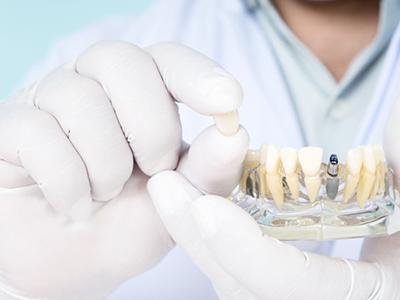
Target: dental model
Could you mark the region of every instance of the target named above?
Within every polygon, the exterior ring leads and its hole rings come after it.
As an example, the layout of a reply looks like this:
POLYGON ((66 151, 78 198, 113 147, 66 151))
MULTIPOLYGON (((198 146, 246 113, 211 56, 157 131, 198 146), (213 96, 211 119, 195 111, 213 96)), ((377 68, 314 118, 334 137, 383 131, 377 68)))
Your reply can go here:
POLYGON ((383 148, 379 145, 369 145, 348 150, 346 164, 340 163, 337 155, 333 154, 329 156, 329 162, 322 162, 322 148, 308 147, 297 150, 292 148, 281 148, 271 145, 264 145, 258 150, 249 150, 244 166, 240 189, 235 189, 229 199, 236 203, 253 217, 265 234, 283 240, 322 240, 389 235, 395 232, 400 232, 400 207, 398 199, 398 193, 395 188, 393 171, 386 164, 383 148))
POLYGON ((374 184, 375 179, 376 165, 375 155, 372 145, 367 145, 369 146, 362 147, 363 155, 363 159, 359 182, 357 192, 357 201, 360 207, 364 209, 366 201, 368 199, 372 191, 374 184))
POLYGON ((298 158, 296 149, 287 147, 281 149, 280 154, 282 164, 285 175, 286 181, 293 199, 295 200, 299 198, 299 188, 298 165, 298 158))
POLYGON ((323 150, 317 147, 306 147, 299 150, 298 155, 299 161, 303 171, 304 175, 304 181, 305 185, 308 195, 310 201, 314 202, 318 196, 321 184, 320 169, 322 160, 323 150))
POLYGON ((283 187, 282 176, 280 172, 281 164, 279 150, 275 145, 263 145, 260 152, 261 152, 260 157, 264 163, 266 174, 266 183, 274 201, 278 208, 282 207, 284 199, 284 192, 283 187))

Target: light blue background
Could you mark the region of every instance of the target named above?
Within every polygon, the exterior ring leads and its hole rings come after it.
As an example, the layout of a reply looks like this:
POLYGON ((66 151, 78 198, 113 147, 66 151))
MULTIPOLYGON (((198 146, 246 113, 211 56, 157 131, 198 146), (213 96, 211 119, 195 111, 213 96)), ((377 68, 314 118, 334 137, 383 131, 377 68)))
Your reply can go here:
POLYGON ((0 0, 0 100, 11 93, 22 82, 27 72, 34 62, 41 58, 45 57, 49 48, 53 42, 67 34, 77 31, 83 27, 109 16, 116 14, 124 14, 141 13, 153 0, 70 0, 66 1, 42 0, 29 1, 25 0, 0 0))

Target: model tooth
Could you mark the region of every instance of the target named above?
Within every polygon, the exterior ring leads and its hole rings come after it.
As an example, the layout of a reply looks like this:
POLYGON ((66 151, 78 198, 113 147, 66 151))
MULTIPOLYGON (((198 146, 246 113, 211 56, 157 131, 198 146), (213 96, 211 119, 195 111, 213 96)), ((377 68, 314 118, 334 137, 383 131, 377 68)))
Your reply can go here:
POLYGON ((304 180, 305 186, 307 190, 308 196, 311 202, 314 202, 318 196, 321 184, 320 171, 320 167, 321 165, 323 152, 321 148, 317 147, 306 147, 299 150, 298 155, 299 161, 303 171, 304 175, 304 180))
POLYGON ((385 158, 384 151, 382 146, 378 144, 372 145, 373 150, 376 163, 375 182, 371 192, 370 197, 373 197, 384 190, 385 170, 385 158))
POLYGON ((282 160, 282 165, 286 175, 295 173, 297 170, 297 166, 298 162, 297 153, 296 149, 287 147, 288 148, 282 148, 280 152, 281 162, 282 160))
POLYGON ((258 169, 259 170, 260 178, 260 193, 263 198, 266 198, 268 194, 268 188, 266 175, 265 160, 266 162, 267 150, 268 146, 266 145, 262 145, 260 149, 260 165, 258 169))
POLYGON ((281 162, 280 159, 279 149, 274 145, 267 145, 265 149, 266 149, 265 166, 267 173, 278 173, 281 162))
POLYGON ((365 207, 366 201, 369 197, 373 188, 375 179, 376 163, 373 147, 369 145, 362 148, 363 150, 363 162, 357 192, 357 199, 358 203, 361 208, 365 207))
POLYGON ((348 151, 346 163, 346 167, 349 173, 353 175, 359 175, 362 166, 363 158, 363 153, 362 148, 353 148, 348 151))
POLYGON ((231 136, 235 134, 236 134, 239 129, 239 117, 238 112, 236 109, 235 111, 223 114, 217 115, 214 116, 214 118, 216 126, 221 133, 226 136, 231 136))
POLYGON ((348 151, 347 155, 346 164, 346 169, 347 173, 346 176, 344 192, 343 196, 344 198, 344 202, 348 202, 348 200, 352 197, 356 190, 359 181, 363 158, 363 152, 361 148, 355 148, 348 151))
POLYGON ((296 149, 287 147, 288 148, 285 148, 281 149, 280 154, 283 168, 285 173, 286 181, 288 185, 290 191, 294 199, 298 199, 299 195, 299 181, 297 172, 298 164, 298 160, 297 153, 296 149))
POLYGON ((274 201, 278 208, 282 207, 284 199, 284 194, 282 181, 282 177, 280 173, 280 168, 281 162, 278 148, 274 145, 267 145, 264 150, 266 154, 265 160, 266 180, 268 187, 274 201))

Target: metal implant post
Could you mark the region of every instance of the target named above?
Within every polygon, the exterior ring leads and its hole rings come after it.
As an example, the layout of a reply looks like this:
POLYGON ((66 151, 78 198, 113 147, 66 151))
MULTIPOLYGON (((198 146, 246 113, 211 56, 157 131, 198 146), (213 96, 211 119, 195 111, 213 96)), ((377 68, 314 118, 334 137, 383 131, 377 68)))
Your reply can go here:
POLYGON ((336 154, 332 154, 329 159, 329 163, 327 169, 327 173, 326 192, 329 199, 333 200, 335 199, 338 192, 339 186, 338 169, 339 165, 338 158, 336 154))
POLYGON ((258 199, 260 196, 260 181, 258 173, 256 169, 257 168, 253 168, 249 170, 249 174, 246 180, 246 193, 254 198, 258 199))

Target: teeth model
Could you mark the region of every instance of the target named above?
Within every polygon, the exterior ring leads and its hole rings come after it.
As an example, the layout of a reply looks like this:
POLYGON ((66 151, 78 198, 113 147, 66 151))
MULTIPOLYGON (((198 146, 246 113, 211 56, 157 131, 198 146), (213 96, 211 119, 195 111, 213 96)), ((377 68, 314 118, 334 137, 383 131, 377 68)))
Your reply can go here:
POLYGON ((360 207, 364 209, 366 201, 368 199, 372 191, 374 184, 375 180, 376 164, 375 155, 374 151, 373 146, 369 145, 362 148, 363 154, 363 159, 361 171, 360 178, 357 191, 357 201, 360 207))
POLYGON ((306 147, 299 150, 298 155, 299 160, 302 170, 304 174, 304 181, 305 185, 308 195, 310 201, 313 202, 315 201, 318 195, 321 185, 320 168, 322 160, 323 150, 317 147, 306 147))
POLYGON ((280 169, 281 165, 279 149, 274 145, 263 145, 261 152, 261 156, 265 155, 265 160, 264 164, 266 172, 266 182, 268 186, 268 190, 269 190, 278 208, 282 207, 284 199, 284 193, 282 180, 282 176, 280 173, 280 169))
POLYGON ((359 207, 364 208, 368 200, 383 194, 385 190, 385 178, 388 170, 386 165, 384 151, 381 145, 371 145, 354 148, 348 151, 345 169, 345 173, 341 171, 336 154, 331 155, 327 166, 326 173, 322 174, 321 169, 323 150, 317 147, 306 147, 298 150, 288 147, 279 149, 276 145, 262 145, 259 151, 249 150, 245 158, 243 174, 240 183, 240 191, 255 198, 273 199, 277 208, 282 208, 286 196, 290 196, 294 200, 300 199, 300 169, 304 176, 304 186, 310 203, 316 201, 320 193, 323 177, 327 198, 331 200, 337 199, 341 179, 344 178, 343 197, 343 202, 347 203, 351 198, 356 198, 359 207), (288 188, 285 196, 284 180, 288 188))
POLYGON ((348 151, 347 155, 346 166, 346 173, 344 192, 344 202, 346 203, 352 197, 356 190, 360 177, 360 173, 362 165, 363 159, 363 152, 361 148, 355 148, 348 151))
POLYGON ((297 153, 296 149, 287 147, 281 149, 280 154, 282 164, 288 186, 292 196, 294 200, 299 199, 299 189, 298 166, 298 160, 297 153))

